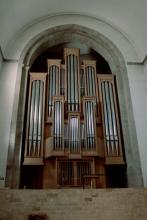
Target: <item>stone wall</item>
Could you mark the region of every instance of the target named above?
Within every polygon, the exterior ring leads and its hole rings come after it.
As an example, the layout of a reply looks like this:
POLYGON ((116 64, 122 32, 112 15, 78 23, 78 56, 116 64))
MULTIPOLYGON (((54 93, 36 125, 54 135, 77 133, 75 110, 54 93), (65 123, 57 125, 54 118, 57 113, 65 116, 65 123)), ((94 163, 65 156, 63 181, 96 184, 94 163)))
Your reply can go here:
POLYGON ((127 189, 70 189, 48 190, 17 190, 1 189, 0 192, 1 205, 0 206, 0 220, 28 220, 32 219, 59 220, 147 220, 147 189, 135 189, 129 188, 127 189), (39 219, 39 215, 41 216, 39 219))
POLYGON ((12 117, 12 111, 13 107, 14 95, 16 87, 15 85, 18 65, 17 62, 16 62, 7 61, 3 62, 2 67, 0 74, 0 141, 1 139, 0 146, 0 153, 1 151, 0 158, 0 187, 4 187, 5 183, 5 176, 7 164, 7 158, 9 142, 9 139, 15 139, 15 134, 13 130, 11 137, 10 134, 10 126, 13 122, 12 117))

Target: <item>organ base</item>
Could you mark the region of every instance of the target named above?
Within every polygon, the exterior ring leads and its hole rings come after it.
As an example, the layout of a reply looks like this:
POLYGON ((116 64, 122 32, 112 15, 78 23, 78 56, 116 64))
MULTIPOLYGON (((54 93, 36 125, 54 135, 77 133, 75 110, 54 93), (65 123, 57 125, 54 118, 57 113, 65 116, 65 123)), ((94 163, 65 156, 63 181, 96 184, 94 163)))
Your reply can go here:
POLYGON ((45 189, 50 188, 78 187, 85 188, 98 188, 113 187, 114 182, 116 187, 121 187, 121 185, 125 186, 125 180, 124 165, 114 165, 116 166, 110 165, 105 165, 105 162, 103 158, 96 157, 92 157, 76 158, 68 159, 65 157, 51 157, 44 160, 44 166, 36 166, 35 163, 29 163, 29 160, 25 160, 24 163, 27 166, 23 166, 23 177, 21 185, 22 188, 41 188, 45 189), (120 180, 121 177, 121 182, 120 180), (118 181, 118 186, 117 184, 118 181))

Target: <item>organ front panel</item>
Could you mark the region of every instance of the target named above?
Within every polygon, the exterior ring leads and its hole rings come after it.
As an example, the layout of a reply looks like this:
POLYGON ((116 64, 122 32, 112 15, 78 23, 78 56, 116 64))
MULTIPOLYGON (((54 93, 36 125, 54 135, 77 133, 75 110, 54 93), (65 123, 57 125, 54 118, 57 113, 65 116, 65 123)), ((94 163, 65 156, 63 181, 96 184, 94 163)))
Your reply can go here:
MULTIPOLYGON (((91 181, 98 182, 90 178, 97 178, 96 174, 106 175, 105 170, 105 165, 120 165, 124 164, 124 160, 122 150, 122 139, 120 129, 120 121, 118 111, 118 106, 116 94, 115 76, 111 74, 107 75, 97 73, 95 60, 80 60, 80 50, 76 48, 64 48, 64 60, 54 59, 47 59, 47 73, 30 73, 27 120, 26 133, 24 156, 24 165, 44 165, 43 174, 43 187, 63 185, 81 185, 83 180, 83 176, 87 175, 88 180, 85 180, 89 186, 91 181), (47 185, 48 172, 52 177, 47 185)), ((100 185, 104 187, 106 179, 102 176, 100 185)))
POLYGON ((38 73, 30 73, 30 77, 29 96, 28 105, 27 124, 26 135, 25 146, 24 159, 24 163, 22 164, 43 164, 43 156, 44 136, 44 120, 45 100, 46 80, 46 74, 38 73))
POLYGON ((66 97, 68 109, 68 111, 76 112, 80 111, 80 75, 79 70, 80 72, 79 61, 79 49, 75 49, 75 48, 70 49, 66 48, 64 51, 65 60, 66 74, 66 80, 67 84, 66 86, 67 90, 66 93, 66 97))
POLYGON ((54 97, 53 101, 54 105, 53 103, 54 110, 53 119, 53 149, 56 150, 63 150, 64 148, 64 131, 63 133, 64 129, 64 97, 62 96, 58 96, 60 97, 54 97))
POLYGON ((92 97, 85 97, 83 100, 84 115, 85 123, 85 149, 89 151, 94 150, 96 150, 96 99, 92 97))
POLYGON ((98 75, 98 79, 100 94, 100 99, 102 110, 102 117, 104 122, 104 126, 105 146, 105 151, 106 163, 111 164, 111 160, 115 163, 123 163, 122 147, 122 143, 120 131, 120 126, 118 113, 118 109, 117 105, 115 88, 114 77, 113 75, 98 75))
POLYGON ((61 60, 49 60, 47 61, 48 67, 48 88, 47 95, 48 93, 47 102, 48 100, 47 109, 47 118, 51 118, 52 117, 53 109, 53 97, 56 96, 60 95, 60 70, 61 60))
POLYGON ((76 114, 69 114, 69 152, 72 153, 79 153, 81 152, 80 137, 80 116, 76 114))

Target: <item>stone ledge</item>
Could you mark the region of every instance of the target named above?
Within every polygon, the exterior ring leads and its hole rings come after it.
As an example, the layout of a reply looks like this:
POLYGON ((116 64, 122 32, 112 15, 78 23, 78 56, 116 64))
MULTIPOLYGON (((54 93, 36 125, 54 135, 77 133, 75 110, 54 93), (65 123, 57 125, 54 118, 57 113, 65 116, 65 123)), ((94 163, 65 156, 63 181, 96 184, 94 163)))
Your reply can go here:
POLYGON ((1 188, 0 191, 1 206, 0 207, 0 220, 28 220, 30 215, 34 216, 45 215, 47 220, 98 220, 96 219, 103 220, 147 220, 147 188, 137 188, 115 189, 56 189, 41 190, 19 189, 18 190, 12 189, 7 189, 1 188))

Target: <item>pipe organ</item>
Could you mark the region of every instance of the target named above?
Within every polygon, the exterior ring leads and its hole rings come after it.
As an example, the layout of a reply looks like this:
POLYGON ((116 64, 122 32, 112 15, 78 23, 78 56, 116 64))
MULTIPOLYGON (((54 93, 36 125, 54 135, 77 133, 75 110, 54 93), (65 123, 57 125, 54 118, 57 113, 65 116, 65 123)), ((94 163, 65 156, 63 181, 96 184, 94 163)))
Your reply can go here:
POLYGON ((96 60, 80 60, 80 49, 72 48, 64 48, 64 60, 54 59, 47 59, 48 73, 30 73, 29 86, 29 93, 27 103, 28 108, 27 113, 26 133, 24 155, 23 165, 27 167, 32 166, 42 166, 42 188, 65 186, 80 186, 84 178, 90 178, 86 182, 87 185, 93 185, 97 187, 106 187, 110 177, 107 177, 106 166, 120 166, 125 164, 123 155, 122 144, 122 139, 116 92, 115 76, 110 74, 99 74, 96 69, 96 60), (101 174, 97 180, 94 176, 101 174))

